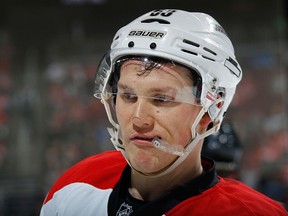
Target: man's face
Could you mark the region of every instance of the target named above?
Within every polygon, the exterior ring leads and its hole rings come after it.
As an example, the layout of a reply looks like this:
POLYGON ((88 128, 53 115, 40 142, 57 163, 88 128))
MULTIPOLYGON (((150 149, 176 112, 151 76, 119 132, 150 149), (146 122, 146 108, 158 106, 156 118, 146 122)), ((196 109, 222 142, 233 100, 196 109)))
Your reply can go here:
POLYGON ((139 76, 139 71, 143 71, 143 66, 141 62, 136 60, 129 60, 122 65, 120 79, 117 86, 118 92, 116 102, 116 113, 122 137, 128 158, 132 166, 137 170, 144 173, 151 174, 159 171, 165 168, 175 160, 177 156, 162 151, 154 147, 151 141, 153 138, 157 137, 168 143, 186 146, 191 138, 191 127, 201 108, 191 103, 193 99, 192 90, 193 82, 189 76, 189 70, 179 65, 168 64, 152 70, 139 76), (190 103, 182 103, 187 100, 190 103), (177 103, 173 100, 182 101, 177 103))

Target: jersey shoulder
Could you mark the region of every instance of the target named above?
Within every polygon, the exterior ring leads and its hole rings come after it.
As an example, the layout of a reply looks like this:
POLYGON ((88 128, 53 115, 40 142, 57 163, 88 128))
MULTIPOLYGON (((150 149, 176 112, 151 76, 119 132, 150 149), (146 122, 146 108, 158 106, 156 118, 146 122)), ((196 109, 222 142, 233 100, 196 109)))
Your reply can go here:
POLYGON ((184 201, 171 210, 166 214, 167 216, 178 215, 208 215, 219 216, 226 215, 249 216, 261 216, 265 215, 274 216, 287 216, 286 210, 277 202, 264 195, 249 187, 239 181, 232 179, 224 179, 220 177, 220 181, 216 185, 196 196, 194 196, 184 201))
POLYGON ((73 183, 85 183, 100 189, 104 189, 113 188, 119 179, 121 175, 123 170, 127 164, 124 158, 120 152, 115 150, 113 151, 109 151, 99 154, 88 157, 77 163, 70 168, 61 175, 51 188, 45 199, 44 203, 48 202, 52 198, 54 193, 60 190, 64 187, 73 183))
POLYGON ((276 201, 248 186, 241 182, 234 179, 224 178, 220 178, 220 183, 216 186, 218 190, 218 195, 222 197, 227 203, 234 203, 235 207, 237 205, 242 207, 243 210, 252 215, 280 215, 287 215, 287 213, 283 206, 282 206, 276 201))

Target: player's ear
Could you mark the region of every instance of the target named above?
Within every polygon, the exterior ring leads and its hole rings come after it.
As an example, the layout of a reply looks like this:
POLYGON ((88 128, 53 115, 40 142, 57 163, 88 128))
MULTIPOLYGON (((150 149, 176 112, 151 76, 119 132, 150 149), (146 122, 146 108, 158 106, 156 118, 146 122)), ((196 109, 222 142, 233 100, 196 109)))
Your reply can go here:
POLYGON ((199 125, 201 128, 205 128, 206 129, 211 122, 211 120, 207 111, 203 116, 199 123, 199 125))
POLYGON ((202 134, 203 133, 206 131, 208 126, 211 122, 211 120, 207 111, 202 117, 197 127, 197 129, 198 133, 202 134))

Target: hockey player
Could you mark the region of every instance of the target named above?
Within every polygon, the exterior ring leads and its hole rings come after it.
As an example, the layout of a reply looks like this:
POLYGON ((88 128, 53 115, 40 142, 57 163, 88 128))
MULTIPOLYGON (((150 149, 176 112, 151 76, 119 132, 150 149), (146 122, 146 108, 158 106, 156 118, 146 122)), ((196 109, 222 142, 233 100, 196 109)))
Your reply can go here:
POLYGON ((242 216, 247 215, 287 215, 286 211, 279 204, 239 182, 232 179, 227 179, 217 176, 213 161, 201 156, 203 138, 218 130, 238 84, 242 76, 242 71, 234 55, 233 47, 224 30, 219 23, 207 14, 167 9, 169 10, 155 10, 141 16, 119 30, 113 40, 110 51, 106 53, 99 65, 95 80, 96 86, 95 97, 100 99, 105 108, 112 127, 108 129, 111 136, 111 140, 118 151, 111 151, 90 157, 78 163, 63 174, 50 190, 44 202, 41 212, 42 216, 66 215, 71 216, 126 216, 139 215, 168 216, 211 215, 215 216, 230 215, 242 216), (206 130, 211 122, 213 127, 206 130))

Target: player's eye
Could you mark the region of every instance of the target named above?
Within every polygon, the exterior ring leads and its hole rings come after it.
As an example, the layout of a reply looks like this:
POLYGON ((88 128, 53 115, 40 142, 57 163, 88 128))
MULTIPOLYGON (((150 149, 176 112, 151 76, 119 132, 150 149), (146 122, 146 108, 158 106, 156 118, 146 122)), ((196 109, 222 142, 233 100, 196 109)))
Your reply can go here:
POLYGON ((174 98, 170 96, 166 95, 158 95, 154 97, 153 97, 155 102, 164 103, 170 102, 174 102, 174 98))
POLYGON ((123 92, 125 93, 119 93, 120 97, 125 101, 130 102, 136 101, 138 97, 136 97, 138 96, 132 93, 127 93, 123 92))

